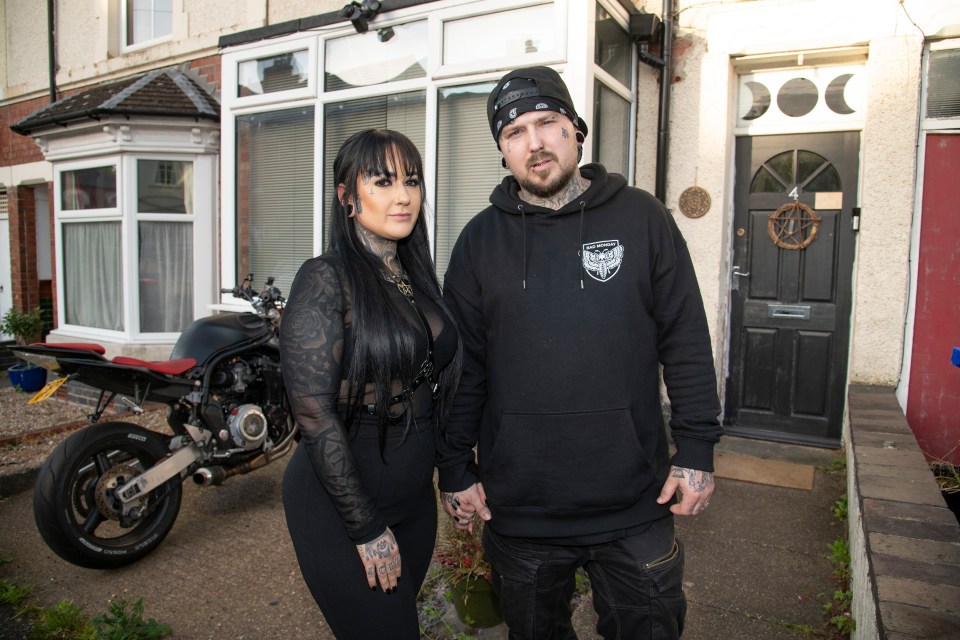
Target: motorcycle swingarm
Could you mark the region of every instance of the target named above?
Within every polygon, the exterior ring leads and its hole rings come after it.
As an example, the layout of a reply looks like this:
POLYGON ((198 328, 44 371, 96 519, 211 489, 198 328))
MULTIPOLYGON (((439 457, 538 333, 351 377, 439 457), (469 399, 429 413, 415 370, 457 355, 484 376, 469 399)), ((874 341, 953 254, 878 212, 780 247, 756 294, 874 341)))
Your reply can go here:
POLYGON ((204 456, 200 448, 196 443, 190 443, 173 453, 162 461, 135 477, 118 489, 115 494, 122 504, 124 516, 136 506, 134 502, 156 489, 172 478, 179 476, 182 471, 204 456))

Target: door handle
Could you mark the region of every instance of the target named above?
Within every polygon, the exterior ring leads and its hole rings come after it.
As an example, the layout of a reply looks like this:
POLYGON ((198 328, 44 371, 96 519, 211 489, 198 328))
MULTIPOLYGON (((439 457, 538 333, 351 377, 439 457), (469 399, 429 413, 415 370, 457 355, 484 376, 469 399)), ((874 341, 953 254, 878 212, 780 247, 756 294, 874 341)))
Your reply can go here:
POLYGON ((737 276, 749 276, 751 272, 740 272, 739 270, 739 266, 735 265, 734 267, 733 265, 733 271, 732 275, 737 276))

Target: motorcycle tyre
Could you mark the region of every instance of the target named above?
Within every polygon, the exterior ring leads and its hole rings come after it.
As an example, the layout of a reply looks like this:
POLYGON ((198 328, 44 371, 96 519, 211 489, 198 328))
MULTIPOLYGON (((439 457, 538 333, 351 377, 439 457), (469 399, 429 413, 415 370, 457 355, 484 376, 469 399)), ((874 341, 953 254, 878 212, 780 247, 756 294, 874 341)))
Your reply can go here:
POLYGON ((133 563, 150 553, 162 542, 171 529, 178 515, 182 495, 181 478, 175 477, 156 490, 166 492, 151 513, 118 538, 104 539, 85 534, 74 516, 73 499, 80 470, 96 453, 121 450, 135 455, 147 469, 170 453, 163 436, 133 424, 118 422, 97 423, 73 434, 58 445, 41 467, 34 491, 34 518, 40 534, 49 547, 64 560, 81 567, 99 569, 112 569, 133 563))

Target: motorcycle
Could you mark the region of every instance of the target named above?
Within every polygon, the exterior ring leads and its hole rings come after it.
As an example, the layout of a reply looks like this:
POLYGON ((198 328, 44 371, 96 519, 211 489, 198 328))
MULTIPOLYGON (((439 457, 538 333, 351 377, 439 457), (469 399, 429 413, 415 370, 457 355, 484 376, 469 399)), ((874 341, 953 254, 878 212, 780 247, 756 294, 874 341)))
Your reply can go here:
POLYGON ((83 567, 103 569, 120 567, 137 561, 159 546, 171 529, 180 509, 183 481, 190 476, 198 485, 218 485, 234 475, 249 473, 286 455, 300 436, 287 401, 280 368, 279 339, 280 321, 285 301, 271 277, 262 291, 252 289, 252 273, 237 288, 220 290, 251 303, 254 312, 224 313, 196 320, 182 332, 166 362, 150 362, 128 357, 105 358, 102 345, 42 343, 11 348, 15 355, 59 375, 32 399, 41 401, 70 379, 100 390, 99 400, 89 417, 90 425, 64 439, 43 463, 34 490, 34 519, 46 544, 64 560, 83 567), (163 403, 168 406, 167 420, 173 435, 165 435, 124 421, 99 421, 113 400, 141 414, 145 402, 163 403))

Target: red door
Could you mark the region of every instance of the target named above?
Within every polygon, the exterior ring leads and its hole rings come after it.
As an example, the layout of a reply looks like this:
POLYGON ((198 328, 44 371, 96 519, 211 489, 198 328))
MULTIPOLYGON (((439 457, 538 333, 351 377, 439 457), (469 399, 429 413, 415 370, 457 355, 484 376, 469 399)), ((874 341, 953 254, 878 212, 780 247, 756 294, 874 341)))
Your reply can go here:
POLYGON ((930 134, 926 139, 915 317, 907 410, 907 419, 922 449, 930 460, 944 460, 952 464, 960 464, 960 369, 951 365, 951 353, 954 346, 960 346, 960 180, 960 135, 930 134))

